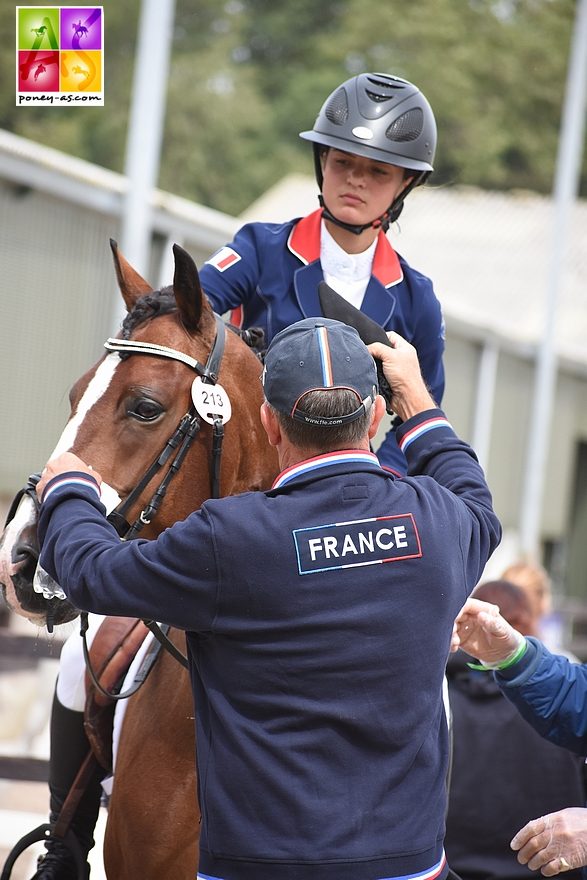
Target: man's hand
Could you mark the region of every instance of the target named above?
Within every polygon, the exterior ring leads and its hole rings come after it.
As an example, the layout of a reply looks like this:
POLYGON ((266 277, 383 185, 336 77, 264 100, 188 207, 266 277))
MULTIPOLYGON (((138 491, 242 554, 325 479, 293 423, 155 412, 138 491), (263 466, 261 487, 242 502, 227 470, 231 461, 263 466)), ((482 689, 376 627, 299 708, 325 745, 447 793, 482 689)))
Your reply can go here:
POLYGON ((510 844, 513 849, 518 851, 518 861, 532 870, 540 870, 544 876, 551 876, 587 865, 587 808, 572 807, 532 820, 517 833, 510 844))
POLYGON ((477 599, 469 598, 456 618, 451 645, 451 652, 460 648, 483 663, 491 665, 505 661, 511 658, 525 638, 500 615, 498 606, 477 599))
POLYGON ((382 364, 384 374, 391 387, 392 393, 391 405, 399 417, 404 421, 414 415, 426 410, 435 408, 436 404, 433 400, 426 386, 422 376, 416 350, 413 346, 397 333, 393 331, 387 334, 392 347, 385 346, 381 343, 373 343, 367 346, 372 356, 380 360, 382 364))
POLYGON ((44 490, 48 482, 54 477, 61 474, 75 471, 90 474, 101 485, 102 479, 99 473, 95 471, 77 456, 70 452, 65 452, 54 459, 50 460, 42 471, 41 478, 36 487, 36 492, 39 502, 42 498, 44 490))

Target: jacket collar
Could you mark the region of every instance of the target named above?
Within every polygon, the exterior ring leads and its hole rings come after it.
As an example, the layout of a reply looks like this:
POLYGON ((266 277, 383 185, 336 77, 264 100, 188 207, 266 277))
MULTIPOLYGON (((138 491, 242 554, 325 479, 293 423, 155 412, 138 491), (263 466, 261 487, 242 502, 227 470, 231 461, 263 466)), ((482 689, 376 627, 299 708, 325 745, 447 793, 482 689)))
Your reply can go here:
MULTIPOLYGON (((322 208, 317 210, 298 221, 294 226, 289 236, 288 245, 289 250, 303 263, 307 265, 320 259, 320 239, 322 215, 322 208)), ((403 271, 398 257, 384 232, 380 230, 378 235, 377 244, 374 257, 372 273, 386 289, 403 281, 403 271)))
POLYGON ((279 474, 273 484, 272 490, 278 489, 292 482, 299 482, 309 478, 313 479, 324 474, 337 472, 341 470, 344 472, 362 470, 370 470, 374 468, 379 471, 385 473, 381 467, 376 455, 369 451, 351 449, 349 450, 340 450, 316 456, 302 461, 286 469, 279 474))

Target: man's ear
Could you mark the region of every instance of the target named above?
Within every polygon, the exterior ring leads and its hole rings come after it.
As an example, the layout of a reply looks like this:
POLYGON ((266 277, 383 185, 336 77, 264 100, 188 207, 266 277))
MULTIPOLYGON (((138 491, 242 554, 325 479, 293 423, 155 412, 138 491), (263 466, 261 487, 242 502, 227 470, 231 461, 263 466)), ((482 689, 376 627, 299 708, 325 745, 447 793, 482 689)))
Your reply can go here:
POLYGON ((278 446, 282 439, 281 428, 277 416, 270 406, 265 402, 261 405, 260 414, 261 422, 268 438, 269 444, 275 447, 278 446))
POLYGON ((379 393, 376 397, 371 409, 372 418, 368 433, 369 440, 373 439, 378 429, 382 419, 386 411, 386 407, 384 399, 379 393))

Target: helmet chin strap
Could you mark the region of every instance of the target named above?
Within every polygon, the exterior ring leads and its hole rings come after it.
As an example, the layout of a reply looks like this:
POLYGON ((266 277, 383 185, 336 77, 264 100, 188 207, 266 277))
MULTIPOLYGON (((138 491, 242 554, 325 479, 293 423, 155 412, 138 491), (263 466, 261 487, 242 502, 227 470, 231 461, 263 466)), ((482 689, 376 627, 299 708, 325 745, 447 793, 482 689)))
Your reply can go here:
POLYGON ((390 224, 399 214, 403 205, 403 200, 399 209, 394 216, 392 212, 396 212, 396 202, 380 217, 372 221, 362 225, 353 225, 339 219, 333 215, 326 205, 321 192, 318 197, 321 206, 323 210, 323 218, 331 222, 341 228, 358 236, 368 229, 382 229, 385 233, 388 229, 390 224))
POLYGON ((381 229, 385 234, 391 223, 396 221, 399 217, 403 209, 405 199, 409 192, 426 179, 430 172, 421 172, 412 177, 408 184, 394 200, 385 213, 381 216, 372 221, 362 225, 355 225, 347 223, 335 217, 325 204, 322 193, 318 195, 319 202, 323 210, 323 217, 338 226, 358 236, 368 229, 381 229))

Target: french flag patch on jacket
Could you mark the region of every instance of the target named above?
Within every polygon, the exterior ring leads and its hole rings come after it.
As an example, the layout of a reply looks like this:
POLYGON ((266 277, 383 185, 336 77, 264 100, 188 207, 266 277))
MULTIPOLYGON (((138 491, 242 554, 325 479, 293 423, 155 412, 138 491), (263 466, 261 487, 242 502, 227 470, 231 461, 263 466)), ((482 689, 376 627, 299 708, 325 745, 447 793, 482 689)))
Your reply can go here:
POLYGON ((241 256, 234 250, 228 246, 224 246, 206 262, 217 269, 218 271, 223 272, 231 266, 241 260, 241 256))

